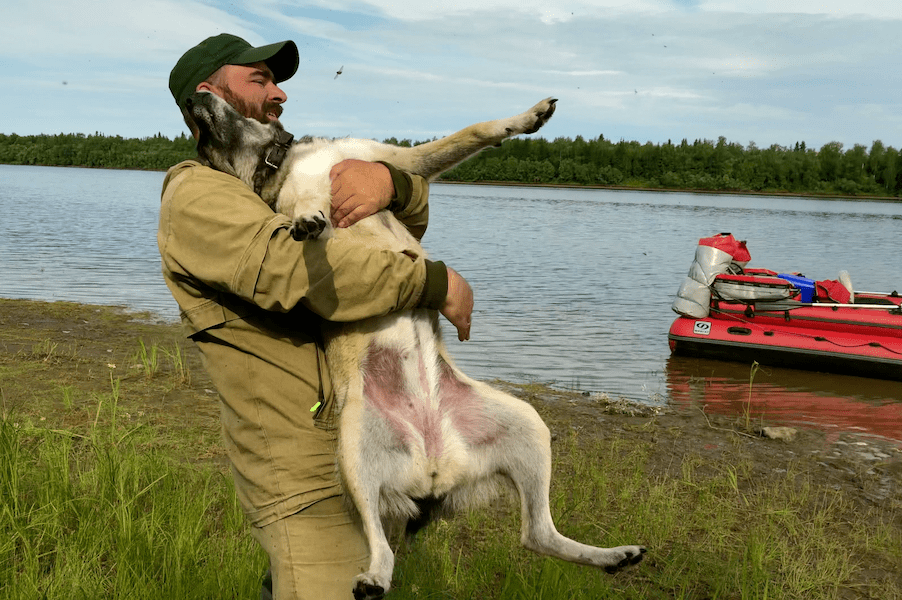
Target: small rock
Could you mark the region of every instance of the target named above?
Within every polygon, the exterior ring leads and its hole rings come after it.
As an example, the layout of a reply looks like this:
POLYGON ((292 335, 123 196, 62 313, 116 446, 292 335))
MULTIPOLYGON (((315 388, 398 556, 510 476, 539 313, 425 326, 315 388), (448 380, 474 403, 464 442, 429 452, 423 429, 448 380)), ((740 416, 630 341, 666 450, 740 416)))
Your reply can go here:
POLYGON ((797 430, 789 427, 763 427, 757 432, 761 436, 770 439, 777 439, 789 442, 794 441, 797 434, 797 430))

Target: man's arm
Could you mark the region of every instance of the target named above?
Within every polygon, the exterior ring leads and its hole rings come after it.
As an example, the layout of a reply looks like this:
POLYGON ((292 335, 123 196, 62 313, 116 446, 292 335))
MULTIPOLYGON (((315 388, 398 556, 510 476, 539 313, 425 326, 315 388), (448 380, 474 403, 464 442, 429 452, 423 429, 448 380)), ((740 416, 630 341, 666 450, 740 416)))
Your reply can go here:
POLYGON ((347 227, 383 209, 389 209, 416 239, 422 239, 428 224, 428 184, 423 177, 406 173, 386 163, 347 159, 334 166, 330 172, 332 200, 332 224, 337 227, 347 227))
POLYGON ((401 252, 384 251, 361 252, 359 245, 328 242, 312 244, 295 241, 288 232, 292 220, 275 213, 255 194, 234 177, 204 167, 187 164, 177 175, 168 175, 164 189, 158 240, 165 270, 172 274, 172 280, 196 281, 216 290, 230 293, 265 310, 288 311, 300 304, 326 319, 337 321, 354 321, 399 310, 422 307, 441 309, 447 297, 447 270, 443 264, 426 261, 415 246, 401 252))
POLYGON ((334 166, 330 172, 332 201, 332 222, 334 226, 343 228, 351 225, 362 219, 388 207, 396 192, 389 168, 384 164, 351 159, 347 159, 334 166))
MULTIPOLYGON (((332 184, 332 220, 335 227, 346 227, 383 209, 389 209, 403 222, 418 240, 425 232, 428 219, 428 187, 422 177, 414 178, 384 164, 348 159, 334 166, 330 173, 332 184)), ((447 295, 439 310, 457 329, 459 341, 469 340, 473 305, 473 291, 467 281, 455 271, 447 267, 447 295)), ((442 276, 437 271, 431 270, 430 277, 442 276)))

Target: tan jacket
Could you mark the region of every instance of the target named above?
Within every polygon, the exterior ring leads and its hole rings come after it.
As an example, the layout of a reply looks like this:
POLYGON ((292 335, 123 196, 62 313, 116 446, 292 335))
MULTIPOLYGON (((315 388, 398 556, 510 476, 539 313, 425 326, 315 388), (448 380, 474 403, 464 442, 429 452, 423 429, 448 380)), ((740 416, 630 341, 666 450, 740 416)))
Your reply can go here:
MULTIPOLYGON (((426 262, 417 247, 403 253, 362 251, 357 247, 329 241, 297 242, 289 234, 290 219, 274 212, 240 180, 189 160, 171 168, 164 179, 158 238, 164 278, 180 308, 182 322, 201 351, 206 368, 220 393, 224 441, 232 464, 238 496, 252 523, 260 527, 339 493, 334 456, 335 433, 331 425, 329 377, 318 341, 320 320, 352 321, 422 305, 428 293, 427 269, 433 282, 437 266, 444 274, 444 265, 426 262)), ((421 237, 428 219, 428 189, 423 178, 412 177, 412 195, 406 206, 393 207, 400 220, 421 237)))

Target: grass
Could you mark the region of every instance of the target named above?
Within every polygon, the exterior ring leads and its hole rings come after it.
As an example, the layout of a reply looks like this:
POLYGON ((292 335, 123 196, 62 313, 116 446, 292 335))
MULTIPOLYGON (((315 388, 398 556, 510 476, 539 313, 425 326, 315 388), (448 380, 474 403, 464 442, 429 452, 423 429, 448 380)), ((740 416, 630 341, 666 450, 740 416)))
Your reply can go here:
POLYGON ((156 373, 159 367, 158 356, 158 344, 152 344, 149 350, 143 339, 139 339, 139 349, 137 353, 136 360, 140 361, 139 366, 143 368, 143 372, 147 378, 152 378, 156 373))
POLYGON ((106 598, 252 598, 258 591, 258 581, 266 560, 254 547, 226 476, 216 469, 187 464, 166 453, 146 449, 145 441, 153 433, 138 425, 124 430, 111 424, 115 406, 111 398, 106 411, 99 404, 97 413, 109 424, 93 424, 84 434, 22 425, 13 414, 0 417, 0 597, 18 600, 45 598, 85 599, 106 598))
MULTIPOLYGON (((474 513, 426 532, 415 551, 402 556, 398 568, 400 583, 396 598, 587 598, 721 598, 726 599, 843 598, 845 583, 864 561, 863 555, 848 552, 850 545, 899 556, 900 542, 898 531, 877 541, 868 537, 878 530, 846 521, 847 508, 840 494, 816 491, 802 472, 790 472, 774 482, 748 482, 746 465, 724 466, 715 476, 701 475, 690 461, 679 479, 650 478, 644 470, 646 448, 630 448, 622 439, 590 446, 590 451, 572 439, 557 458, 567 469, 558 469, 552 493, 553 509, 560 531, 572 537, 607 546, 640 540, 651 548, 648 561, 638 568, 610 577, 582 567, 532 555, 517 546, 518 519, 512 511, 474 513)), ((879 589, 874 598, 899 598, 899 588, 879 589)))
MULTIPOLYGON (((750 481, 748 464, 720 465, 714 474, 700 473, 701 461, 684 461, 680 478, 650 477, 644 468, 649 448, 620 439, 592 443, 572 434, 559 448, 551 503, 560 530, 573 538, 607 546, 640 541, 652 549, 646 564, 615 576, 533 555, 518 547, 518 519, 512 497, 502 507, 472 512, 435 525, 399 555, 394 598, 496 598, 534 600, 546 598, 722 598, 726 599, 839 598, 851 574, 861 567, 867 552, 902 556, 901 536, 866 522, 848 522, 849 510, 840 494, 816 489, 800 469, 770 481, 750 481)), ((119 388, 113 378, 108 394, 98 400, 94 421, 82 432, 23 425, 14 414, 3 414, 0 423, 0 597, 18 600, 45 598, 254 598, 267 561, 252 543, 226 474, 210 466, 185 463, 175 452, 150 448, 155 432, 146 425, 123 426, 117 413, 119 388)), ((899 598, 899 588, 888 588, 880 598, 899 598)))
MULTIPOLYGON (((0 600, 75 599, 256 599, 267 560, 251 538, 222 461, 214 396, 207 395, 196 357, 168 337, 99 335, 97 344, 81 339, 74 347, 42 332, 29 332, 34 337, 18 351, 0 352, 0 600)), ((695 434, 687 427, 655 430, 656 425, 629 426, 602 438, 580 434, 579 421, 566 422, 553 445, 555 468, 551 493, 552 513, 561 532, 583 542, 606 546, 640 542, 650 548, 645 563, 614 576, 533 554, 519 546, 519 509, 512 493, 494 505, 436 523, 399 551, 391 599, 669 599, 714 600, 865 599, 902 600, 902 503, 865 504, 819 481, 812 458, 800 456, 763 475, 753 456, 742 451, 751 438, 718 431, 729 450, 721 460, 687 450, 669 451, 695 434)))
POLYGON ((753 387, 755 377, 760 367, 759 363, 754 360, 750 368, 749 385, 749 391, 746 403, 744 405, 743 413, 745 429, 747 431, 751 431, 751 411, 753 387))

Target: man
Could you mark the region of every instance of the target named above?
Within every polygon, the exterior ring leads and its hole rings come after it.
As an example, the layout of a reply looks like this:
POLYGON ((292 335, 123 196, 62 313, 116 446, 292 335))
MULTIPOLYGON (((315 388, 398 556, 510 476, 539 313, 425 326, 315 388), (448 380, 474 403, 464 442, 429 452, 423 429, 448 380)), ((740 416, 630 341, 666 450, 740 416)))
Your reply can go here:
MULTIPOLYGON (((462 277, 441 263, 427 261, 415 251, 365 253, 334 240, 325 245, 326 261, 308 259, 307 242, 297 242, 289 235, 290 219, 274 212, 240 180, 192 160, 171 167, 164 181, 158 240, 166 282, 179 305, 183 324, 201 351, 205 366, 220 394, 224 442, 230 458, 237 494, 251 523, 254 536, 269 555, 275 599, 312 598, 318 600, 349 597, 353 577, 367 568, 368 548, 362 530, 343 505, 335 465, 336 435, 330 381, 319 338, 321 320, 352 321, 415 307, 436 308, 457 327, 460 340, 469 338, 473 291, 462 277)), ((255 48, 239 37, 224 34, 209 38, 184 54, 171 73, 170 90, 196 136, 197 130, 183 106, 186 98, 200 89, 219 94, 244 115, 265 122, 279 120, 286 95, 277 85, 294 75, 299 62, 296 45, 289 41, 255 48)), ((380 163, 345 161, 332 168, 332 221, 341 228, 387 207, 416 235, 422 236, 428 220, 428 190, 425 180, 380 163)))

